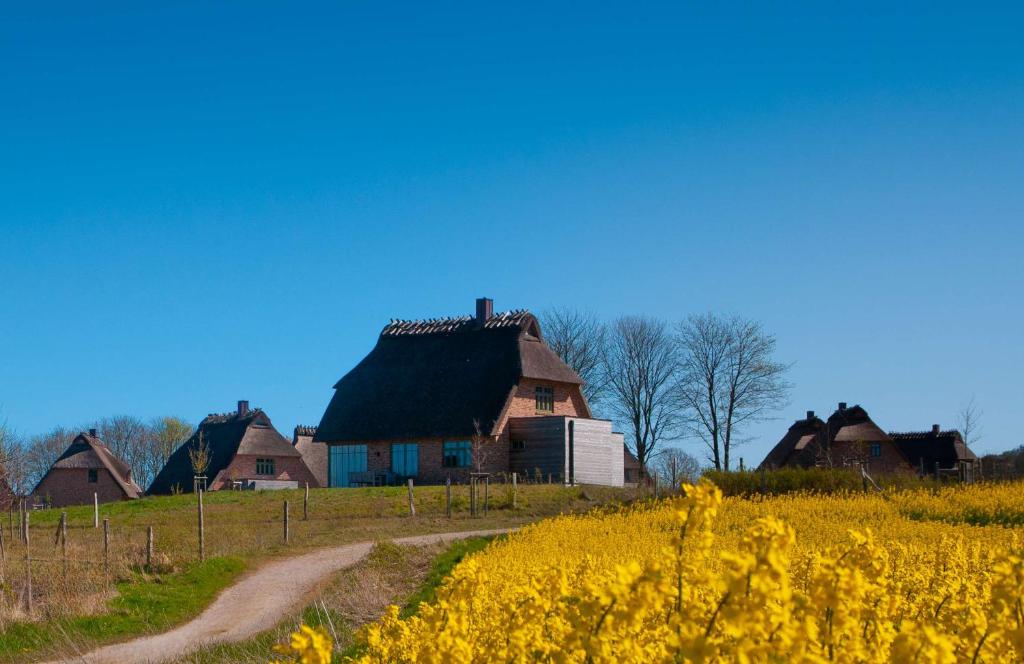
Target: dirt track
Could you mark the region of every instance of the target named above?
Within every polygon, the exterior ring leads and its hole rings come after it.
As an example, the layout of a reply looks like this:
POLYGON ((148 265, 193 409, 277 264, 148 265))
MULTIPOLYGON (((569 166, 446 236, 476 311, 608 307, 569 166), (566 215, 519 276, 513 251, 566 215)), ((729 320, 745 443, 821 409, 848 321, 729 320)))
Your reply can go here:
MULTIPOLYGON (((219 643, 243 640, 275 626, 302 606, 307 596, 333 573, 354 565, 368 555, 374 542, 361 542, 317 551, 271 562, 248 574, 235 584, 224 590, 200 616, 168 632, 103 647, 68 661, 86 662, 90 664, 111 663, 151 663, 172 660, 199 648, 219 643)), ((469 537, 499 534, 508 530, 482 530, 406 537, 393 540, 396 544, 421 545, 447 542, 469 537)))

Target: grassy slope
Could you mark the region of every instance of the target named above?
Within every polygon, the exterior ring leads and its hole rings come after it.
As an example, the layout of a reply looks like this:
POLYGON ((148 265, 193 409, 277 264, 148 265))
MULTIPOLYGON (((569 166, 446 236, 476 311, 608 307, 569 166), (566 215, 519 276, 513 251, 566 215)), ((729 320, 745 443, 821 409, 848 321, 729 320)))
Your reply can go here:
MULTIPOLYGON (((137 570, 143 556, 146 526, 154 526, 157 553, 167 568, 177 571, 153 578, 130 571, 119 574, 118 597, 108 602, 109 612, 95 617, 75 615, 75 595, 59 598, 64 610, 52 613, 36 623, 7 622, 0 634, 0 660, 21 653, 19 659, 44 656, 50 651, 49 645, 83 647, 163 630, 196 615, 246 566, 254 566, 267 557, 329 545, 425 533, 515 526, 561 512, 583 510, 628 496, 620 490, 596 487, 570 488, 548 485, 520 485, 517 509, 513 509, 506 486, 491 486, 491 509, 486 517, 470 518, 467 512, 468 487, 453 487, 455 513, 451 519, 444 517, 444 487, 416 487, 416 518, 408 517, 406 491, 402 487, 311 490, 309 520, 302 520, 302 491, 252 492, 216 492, 205 497, 206 551, 208 558, 223 558, 197 566, 196 507, 194 495, 156 497, 101 506, 101 518, 110 518, 112 555, 124 561, 123 570, 137 570), (282 501, 291 503, 291 545, 285 547, 281 533, 282 501)), ((92 529, 92 507, 67 508, 69 520, 69 554, 72 575, 95 573, 96 566, 76 566, 73 561, 102 559, 102 529, 92 529)), ((53 556, 52 541, 60 510, 33 512, 33 555, 53 556)), ((34 562, 38 606, 46 607, 47 579, 59 576, 59 565, 34 562)), ((23 573, 23 549, 8 538, 8 574, 16 583, 23 573)), ((102 587, 102 578, 86 586, 102 587)))
POLYGON ((385 544, 377 546, 368 558, 353 568, 339 573, 311 604, 298 614, 278 627, 244 642, 221 645, 203 649, 179 660, 179 664, 232 664, 266 662, 271 655, 274 644, 284 642, 299 623, 327 629, 334 634, 340 658, 359 655, 360 647, 356 639, 356 631, 363 624, 380 616, 387 604, 396 603, 403 606, 402 615, 414 614, 420 603, 431 601, 440 583, 464 557, 487 546, 494 538, 480 537, 455 542, 446 546, 416 551, 411 548, 385 544), (373 586, 376 603, 369 607, 347 600, 345 596, 359 591, 352 588, 360 578, 373 586))

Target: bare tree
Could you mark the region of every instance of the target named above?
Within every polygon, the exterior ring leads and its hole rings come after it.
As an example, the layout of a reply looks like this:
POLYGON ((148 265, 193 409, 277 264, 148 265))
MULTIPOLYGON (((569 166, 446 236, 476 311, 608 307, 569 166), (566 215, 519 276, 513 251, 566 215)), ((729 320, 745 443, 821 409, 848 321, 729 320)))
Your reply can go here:
POLYGON ((9 488, 17 495, 24 495, 31 488, 26 486, 25 449, 21 440, 5 421, 0 421, 0 482, 6 482, 9 488))
POLYGON ((771 412, 785 406, 791 385, 784 378, 789 366, 773 360, 777 340, 758 323, 738 317, 723 317, 710 313, 690 317, 679 326, 677 338, 683 366, 678 392, 690 433, 703 441, 708 448, 709 458, 717 470, 730 470, 732 450, 746 441, 739 435, 745 425, 769 418, 771 412))
POLYGON ((677 447, 665 447, 657 456, 654 466, 654 471, 658 476, 660 482, 669 487, 678 489, 683 482, 695 482, 701 473, 700 463, 696 458, 677 447))
POLYGON ((957 415, 957 427, 965 444, 969 447, 973 444, 976 444, 982 437, 983 429, 981 425, 981 420, 983 412, 976 402, 976 396, 972 395, 970 399, 960 410, 957 415))
POLYGON ((24 451, 25 486, 29 487, 27 492, 32 490, 73 441, 77 434, 72 430, 61 427, 56 427, 49 432, 32 437, 24 451))
POLYGON ((163 467, 173 452, 191 436, 193 429, 189 423, 180 418, 174 417, 161 417, 153 420, 147 425, 144 442, 141 446, 136 457, 137 476, 140 486, 148 486, 163 467))
POLYGON ((202 431, 201 430, 197 442, 188 451, 190 461, 194 476, 199 477, 203 476, 208 468, 211 460, 209 447, 205 441, 202 431))
POLYGON ((673 398, 672 388, 677 378, 678 361, 673 341, 665 323, 661 320, 639 317, 624 317, 615 321, 610 328, 603 362, 608 388, 608 406, 614 415, 626 428, 627 443, 639 462, 642 474, 662 441, 670 438, 676 431, 679 422, 677 402, 673 398))
POLYGON ((474 433, 471 437, 471 462, 474 473, 486 472, 493 448, 496 442, 492 437, 487 435, 482 432, 479 420, 474 420, 474 433))
POLYGON ((147 447, 151 444, 150 437, 150 431, 142 420, 129 414, 102 418, 95 425, 99 437, 114 454, 125 462, 130 467, 133 477, 144 481, 146 475, 145 460, 147 447))
POLYGON ((608 382, 604 369, 603 357, 607 340, 607 328, 594 314, 572 309, 551 309, 542 314, 541 325, 545 341, 559 357, 579 375, 583 382, 582 390, 585 397, 592 408, 601 402, 608 382))

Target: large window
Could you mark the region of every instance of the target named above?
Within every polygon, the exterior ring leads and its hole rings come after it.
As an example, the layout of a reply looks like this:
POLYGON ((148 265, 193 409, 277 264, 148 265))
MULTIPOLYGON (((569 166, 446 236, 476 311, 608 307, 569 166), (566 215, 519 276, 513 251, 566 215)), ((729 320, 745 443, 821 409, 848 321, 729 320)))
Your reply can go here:
POLYGON ((465 468, 471 465, 472 458, 471 445, 470 441, 447 441, 443 443, 443 466, 453 468, 465 468))
POLYGON ((259 475, 271 476, 275 475, 275 460, 272 458, 256 458, 256 474, 259 475))
POLYGON ((353 486, 351 473, 361 473, 367 471, 367 447, 364 443, 355 445, 333 445, 329 447, 330 452, 329 461, 329 487, 346 487, 353 486))
POLYGON ((418 443, 393 443, 391 446, 391 468, 394 473, 403 477, 415 477, 418 473, 418 443))
POLYGON ((542 386, 535 387, 535 400, 537 412, 554 413, 554 391, 552 387, 542 386))

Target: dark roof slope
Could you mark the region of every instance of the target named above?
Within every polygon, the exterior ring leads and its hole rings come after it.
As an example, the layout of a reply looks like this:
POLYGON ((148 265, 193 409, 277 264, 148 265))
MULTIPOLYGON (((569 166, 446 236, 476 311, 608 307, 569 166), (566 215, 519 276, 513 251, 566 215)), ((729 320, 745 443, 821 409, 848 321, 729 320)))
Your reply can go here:
POLYGON ((858 404, 851 407, 838 409, 828 418, 827 427, 832 441, 867 442, 890 440, 888 435, 872 421, 865 409, 858 404))
POLYGON ((115 455, 98 437, 85 433, 80 433, 52 466, 51 468, 107 469, 124 494, 129 498, 137 498, 142 495, 142 491, 134 482, 131 477, 130 467, 115 455))
POLYGON ((578 384, 582 381, 542 340, 538 321, 526 311, 516 311, 493 315, 481 325, 472 316, 424 321, 393 321, 385 327, 372 351, 334 386, 335 393, 318 427, 314 441, 348 442, 424 437, 466 437, 475 434, 475 421, 484 434, 492 433, 515 386, 523 377, 578 384))
POLYGON ((957 467, 959 461, 973 461, 978 458, 965 444, 960 433, 955 430, 890 433, 890 437, 908 460, 915 468, 919 468, 923 462, 925 473, 934 471, 936 462, 944 469, 957 467))
POLYGON ((149 489, 149 494, 161 494, 172 493, 176 488, 184 492, 192 491, 194 473, 188 451, 197 448, 201 437, 210 451, 210 462, 205 474, 212 481, 218 473, 229 465, 236 454, 282 457, 296 457, 302 455, 273 426, 268 416, 261 409, 253 409, 242 415, 237 412, 207 416, 199 425, 193 435, 174 452, 154 480, 149 489))
POLYGON ((812 415, 808 418, 795 421, 781 440, 773 448, 764 459, 761 465, 767 468, 779 468, 787 465, 809 467, 814 465, 821 442, 824 438, 825 422, 818 417, 812 415))

